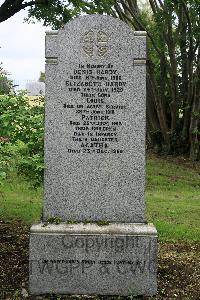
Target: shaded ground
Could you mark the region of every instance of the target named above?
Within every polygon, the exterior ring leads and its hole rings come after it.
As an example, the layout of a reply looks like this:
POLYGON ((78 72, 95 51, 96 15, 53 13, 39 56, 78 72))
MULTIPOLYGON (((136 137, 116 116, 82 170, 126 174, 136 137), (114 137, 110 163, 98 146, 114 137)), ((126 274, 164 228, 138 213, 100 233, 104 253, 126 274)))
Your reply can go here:
POLYGON ((183 155, 184 156, 179 155, 175 156, 176 155, 159 155, 154 153, 150 151, 147 152, 147 157, 156 160, 161 160, 159 159, 167 161, 171 163, 173 163, 179 166, 194 170, 195 172, 196 170, 199 175, 200 173, 200 161, 191 161, 188 157, 183 155))
MULTIPOLYGON (((158 293, 156 297, 149 298, 144 296, 143 299, 194 299, 200 299, 200 242, 189 243, 181 242, 171 243, 173 242, 167 242, 163 243, 159 243, 158 270, 158 293)), ((33 297, 29 296, 27 291, 28 271, 28 237, 29 227, 20 221, 16 221, 10 222, 0 221, 0 242, 1 246, 0 251, 0 259, 1 263, 0 268, 0 300, 8 299, 28 299, 32 300, 39 299, 87 299, 87 297, 71 297, 69 296, 57 298, 52 296, 42 297, 33 297)), ((90 297, 90 299, 119 299, 119 297, 90 297)), ((130 295, 128 299, 134 299, 130 295)))

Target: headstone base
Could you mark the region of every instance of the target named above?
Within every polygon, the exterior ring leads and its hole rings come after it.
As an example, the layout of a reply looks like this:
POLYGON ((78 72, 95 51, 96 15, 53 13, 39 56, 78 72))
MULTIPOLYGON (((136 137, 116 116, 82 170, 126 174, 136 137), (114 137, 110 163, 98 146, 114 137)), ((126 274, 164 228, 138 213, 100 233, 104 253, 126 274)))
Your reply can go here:
POLYGON ((30 294, 39 295, 47 293, 60 294, 115 295, 139 295, 150 296, 155 294, 157 289, 156 274, 157 240, 157 233, 155 227, 151 224, 121 224, 119 223, 100 226, 96 224, 61 224, 57 225, 51 224, 45 227, 42 223, 31 226, 30 243, 30 294))

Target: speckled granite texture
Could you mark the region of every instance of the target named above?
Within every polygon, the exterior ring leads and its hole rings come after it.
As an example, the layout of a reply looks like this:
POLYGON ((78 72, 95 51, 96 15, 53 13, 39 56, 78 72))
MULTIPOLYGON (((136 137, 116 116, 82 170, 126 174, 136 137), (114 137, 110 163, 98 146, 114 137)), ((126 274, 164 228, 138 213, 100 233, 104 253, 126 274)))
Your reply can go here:
POLYGON ((30 238, 30 293, 37 295, 48 293, 59 294, 139 295, 150 296, 155 294, 157 286, 156 277, 157 233, 154 225, 145 223, 144 213, 145 127, 146 72, 145 68, 146 50, 146 37, 144 32, 133 32, 123 21, 102 15, 89 15, 75 19, 67 24, 61 30, 46 32, 46 72, 45 139, 45 166, 43 222, 52 217, 63 219, 61 224, 44 226, 44 223, 32 226, 30 238), (84 225, 81 221, 95 221, 101 220, 109 222, 109 225, 99 226, 95 224, 84 225), (66 225, 66 220, 80 223, 75 225, 66 225))
POLYGON ((44 220, 55 215, 65 220, 106 220, 114 222, 144 222, 144 176, 145 154, 145 121, 146 73, 145 68, 146 46, 146 37, 144 32, 134 32, 123 22, 108 16, 91 15, 77 18, 65 25, 65 27, 57 32, 47 32, 46 41, 46 101, 45 124, 45 162, 46 166, 45 175, 44 220))
POLYGON ((156 279, 156 256, 157 250, 156 231, 153 225, 129 224, 123 224, 119 234, 119 224, 113 224, 108 226, 86 225, 81 224, 73 225, 50 225, 43 228, 41 224, 32 227, 31 231, 30 246, 30 290, 31 294, 39 295, 47 293, 62 294, 78 294, 119 295, 155 295, 157 286, 156 279))

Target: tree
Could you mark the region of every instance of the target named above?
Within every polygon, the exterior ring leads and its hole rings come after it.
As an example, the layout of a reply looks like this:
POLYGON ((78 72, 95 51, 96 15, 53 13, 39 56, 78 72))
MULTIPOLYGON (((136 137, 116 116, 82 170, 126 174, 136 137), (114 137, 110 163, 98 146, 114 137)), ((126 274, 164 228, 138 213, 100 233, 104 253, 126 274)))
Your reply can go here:
MULTIPOLYGON (((54 29, 58 29, 75 16, 85 13, 90 14, 98 13, 103 14, 107 14, 120 19, 128 23, 135 31, 147 31, 148 41, 147 74, 147 135, 149 143, 155 148, 171 154, 176 153, 190 153, 191 160, 196 160, 200 158, 200 99, 200 35, 198 25, 200 22, 200 11, 199 0, 147 0, 149 9, 145 10, 140 4, 141 1, 133 0, 53 0, 47 1, 14 1, 30 7, 29 12, 29 18, 35 18, 40 21, 43 20, 44 25, 51 25, 54 29)), ((11 7, 8 9, 10 16, 14 6, 12 1, 7 0, 0 8, 0 22, 1 20, 1 11, 2 7, 5 3, 11 7)))
POLYGON ((0 95, 9 94, 11 92, 12 88, 12 81, 7 78, 8 73, 3 69, 2 64, 1 62, 0 65, 0 95))
POLYGON ((33 1, 19 0, 5 0, 1 6, 0 7, 0 23, 7 20, 8 19, 21 10, 22 10, 28 7, 37 6, 37 5, 44 6, 48 5, 48 0, 37 0, 33 1))
POLYGON ((171 1, 167 0, 163 1, 159 0, 149 1, 151 13, 148 17, 138 8, 137 1, 122 1, 115 1, 114 6, 119 17, 134 27, 135 30, 143 30, 147 31, 149 48, 148 56, 147 73, 148 94, 147 103, 147 127, 150 139, 153 144, 170 153, 179 153, 190 152, 190 157, 193 161, 199 159, 200 153, 199 145, 200 105, 199 88, 200 80, 199 71, 200 65, 200 37, 198 28, 200 12, 200 7, 197 0, 190 0, 186 1, 182 0, 171 1))
POLYGON ((41 70, 40 75, 38 81, 41 82, 45 82, 45 72, 42 72, 41 70))
POLYGON ((64 22, 65 23, 70 20, 73 16, 77 15, 82 11, 87 12, 91 11, 93 6, 92 3, 94 1, 70 0, 69 1, 63 0, 5 0, 0 7, 0 23, 8 19, 20 11, 27 8, 29 9, 29 16, 35 16, 39 20, 43 20, 45 25, 51 25, 54 27, 60 27, 60 24, 64 22))
POLYGON ((97 13, 102 14, 104 13, 111 14, 112 8, 113 0, 99 0, 101 1, 95 0, 96 1, 90 0, 48 0, 48 4, 46 7, 39 5, 31 7, 28 14, 28 18, 29 20, 34 17, 38 20, 43 22, 43 26, 50 26, 54 29, 58 29, 60 28, 71 19, 76 16, 83 14, 93 14, 97 13))
POLYGON ((83 13, 105 13, 121 19, 126 22, 136 31, 147 31, 148 41, 147 80, 148 93, 147 98, 147 135, 149 143, 155 148, 170 154, 177 153, 190 153, 191 160, 196 160, 200 158, 200 148, 199 144, 200 128, 200 62, 200 35, 198 25, 200 22, 200 11, 199 0, 151 0, 147 1, 149 9, 145 10, 141 6, 137 0, 104 0, 92 1, 73 0, 69 1, 59 1, 59 5, 54 13, 53 6, 49 7, 48 15, 45 10, 38 7, 31 8, 29 16, 34 16, 40 20, 44 20, 45 25, 52 25, 54 29, 57 29, 75 15, 83 13))

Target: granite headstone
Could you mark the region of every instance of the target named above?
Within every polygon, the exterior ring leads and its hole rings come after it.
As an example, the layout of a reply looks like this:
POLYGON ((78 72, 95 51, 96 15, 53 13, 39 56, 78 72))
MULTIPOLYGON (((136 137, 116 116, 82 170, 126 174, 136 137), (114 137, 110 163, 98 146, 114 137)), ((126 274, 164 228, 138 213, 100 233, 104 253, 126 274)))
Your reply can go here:
POLYGON ((138 59, 145 59, 145 36, 136 36, 130 28, 122 22, 106 16, 88 16, 73 20, 56 34, 52 32, 46 36, 47 46, 46 51, 47 61, 46 70, 45 161, 46 165, 45 180, 44 219, 57 215, 64 220, 108 220, 112 222, 144 222, 144 174, 145 152, 145 64, 138 64, 138 59))
POLYGON ((153 224, 146 224, 144 215, 145 117, 146 73, 145 69, 146 47, 146 39, 145 32, 133 32, 128 25, 117 19, 102 15, 81 16, 71 21, 58 31, 46 32, 46 72, 45 143, 45 168, 43 222, 56 219, 63 222, 58 225, 50 224, 44 227, 44 223, 32 225, 30 240, 30 290, 32 294, 55 293, 59 294, 144 295, 152 295, 156 293, 156 263, 157 233, 153 224), (103 226, 99 226, 100 221, 103 226))

